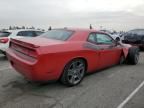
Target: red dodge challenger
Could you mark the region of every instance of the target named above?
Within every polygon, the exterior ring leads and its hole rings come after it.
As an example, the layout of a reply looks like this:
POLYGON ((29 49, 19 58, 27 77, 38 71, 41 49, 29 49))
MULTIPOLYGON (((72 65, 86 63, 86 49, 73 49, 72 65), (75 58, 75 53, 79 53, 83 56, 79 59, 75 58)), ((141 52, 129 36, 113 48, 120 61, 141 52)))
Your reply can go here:
POLYGON ((38 37, 32 38, 15 39, 11 39, 10 46, 8 50, 7 51, 7 56, 11 64, 14 68, 16 70, 23 75, 23 76, 32 81, 41 81, 60 80, 64 84, 69 86, 73 86, 79 84, 82 80, 83 79, 85 74, 88 73, 97 71, 117 64, 121 64, 125 62, 134 65, 138 63, 139 57, 139 50, 137 47, 133 47, 127 44, 120 44, 122 43, 116 41, 111 37, 107 34, 99 31, 86 29, 56 29, 49 31, 38 37))

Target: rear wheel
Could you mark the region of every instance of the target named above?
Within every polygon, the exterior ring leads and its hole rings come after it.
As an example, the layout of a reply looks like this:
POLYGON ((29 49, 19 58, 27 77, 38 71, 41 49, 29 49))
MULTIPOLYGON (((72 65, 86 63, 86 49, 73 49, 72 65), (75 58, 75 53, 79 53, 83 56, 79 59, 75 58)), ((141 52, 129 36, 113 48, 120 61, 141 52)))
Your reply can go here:
POLYGON ((84 60, 82 59, 75 59, 73 60, 69 63, 68 63, 64 69, 63 74, 61 78, 61 82, 66 85, 69 86, 74 86, 80 83, 82 80, 85 74, 86 70, 86 64, 84 60))
POLYGON ((138 63, 139 59, 139 48, 135 47, 133 47, 129 49, 129 51, 127 59, 128 64, 136 65, 138 63))

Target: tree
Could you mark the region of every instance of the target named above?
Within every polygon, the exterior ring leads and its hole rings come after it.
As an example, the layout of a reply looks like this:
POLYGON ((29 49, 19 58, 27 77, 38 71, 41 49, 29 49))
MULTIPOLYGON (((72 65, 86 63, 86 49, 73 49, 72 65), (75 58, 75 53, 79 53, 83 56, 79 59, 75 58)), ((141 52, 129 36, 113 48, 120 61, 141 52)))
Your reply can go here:
POLYGON ((51 25, 48 29, 48 30, 52 30, 52 29, 51 25))
POLYGON ((12 30, 13 29, 10 25, 9 28, 9 30, 12 30))
POLYGON ((34 25, 33 27, 32 25, 31 29, 35 29, 34 25))
POLYGON ((22 26, 22 29, 25 29, 25 26, 22 26))

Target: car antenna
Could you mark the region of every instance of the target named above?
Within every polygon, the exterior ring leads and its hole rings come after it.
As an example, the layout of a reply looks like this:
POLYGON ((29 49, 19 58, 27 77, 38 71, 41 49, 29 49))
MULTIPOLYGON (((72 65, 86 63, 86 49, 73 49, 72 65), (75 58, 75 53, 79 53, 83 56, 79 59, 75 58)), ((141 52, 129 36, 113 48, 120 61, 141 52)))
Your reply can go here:
POLYGON ((89 28, 92 29, 93 29, 92 25, 90 24, 89 28))

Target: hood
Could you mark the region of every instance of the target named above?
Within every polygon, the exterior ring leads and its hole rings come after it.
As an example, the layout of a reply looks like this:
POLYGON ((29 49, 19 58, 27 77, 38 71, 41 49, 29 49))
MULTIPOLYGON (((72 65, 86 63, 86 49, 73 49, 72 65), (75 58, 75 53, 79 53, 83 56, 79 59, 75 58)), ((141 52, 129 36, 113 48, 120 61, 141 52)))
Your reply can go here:
POLYGON ((132 39, 141 40, 144 36, 144 35, 142 35, 131 33, 127 33, 126 35, 125 33, 124 39, 132 39))

